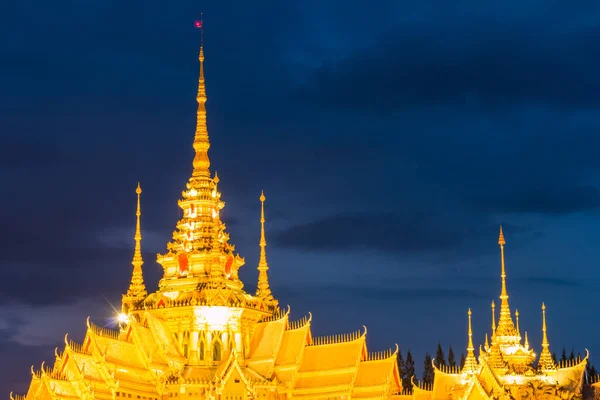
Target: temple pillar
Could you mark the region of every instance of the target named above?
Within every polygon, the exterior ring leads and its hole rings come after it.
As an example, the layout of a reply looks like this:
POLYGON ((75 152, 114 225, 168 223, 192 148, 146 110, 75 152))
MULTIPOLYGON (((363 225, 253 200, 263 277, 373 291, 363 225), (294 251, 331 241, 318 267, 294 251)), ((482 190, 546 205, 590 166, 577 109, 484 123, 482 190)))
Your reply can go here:
POLYGON ((212 350, 213 346, 212 345, 212 332, 207 330, 206 334, 205 353, 205 360, 209 360, 209 362, 212 362, 213 358, 212 350))
POLYGON ((198 364, 199 360, 198 353, 198 342, 199 334, 197 328, 195 327, 193 331, 190 332, 189 358, 190 365, 191 364, 198 364))
POLYGON ((221 339, 223 346, 224 352, 227 352, 229 349, 228 337, 228 333, 227 332, 223 332, 221 338, 221 339))
POLYGON ((238 330, 236 333, 235 331, 234 337, 236 349, 239 355, 243 356, 244 352, 243 353, 242 342, 242 337, 240 332, 238 330))

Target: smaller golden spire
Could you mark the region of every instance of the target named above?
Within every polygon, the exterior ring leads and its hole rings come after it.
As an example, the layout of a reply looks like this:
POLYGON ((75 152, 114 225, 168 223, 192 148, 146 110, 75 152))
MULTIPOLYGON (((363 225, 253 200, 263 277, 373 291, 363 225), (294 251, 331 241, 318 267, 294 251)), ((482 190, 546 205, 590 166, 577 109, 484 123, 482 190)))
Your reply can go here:
POLYGON ((489 344, 488 335, 486 332, 485 337, 485 346, 486 352, 489 348, 489 344))
POLYGON ((527 330, 525 333, 525 341, 524 346, 527 351, 529 348, 529 344, 527 330))
POLYGON ((547 336, 546 316, 546 311, 545 313, 546 308, 545 303, 542 303, 543 327, 542 326, 543 336, 543 341, 542 346, 549 346, 547 336))
POLYGON ((265 220, 264 205, 266 198, 263 190, 259 198, 261 202, 261 216, 260 220, 261 224, 261 236, 259 244, 260 248, 260 256, 258 266, 259 275, 256 296, 266 301, 270 302, 274 301, 268 280, 268 276, 267 272, 269 268, 266 256, 266 249, 265 220))
POLYGON ((547 336, 546 317, 546 307, 544 303, 542 303, 542 333, 543 331, 542 348, 538 364, 538 369, 545 370, 550 370, 555 369, 554 360, 553 362, 552 356, 549 350, 549 344, 547 336))
POLYGON ((492 337, 496 336, 495 335, 496 328, 495 315, 495 303, 492 299, 491 305, 492 313, 492 337))
POLYGON ((516 322, 516 327, 517 335, 521 336, 520 335, 519 320, 519 313, 517 308, 515 312, 516 322))
POLYGON ((132 276, 129 288, 123 300, 123 304, 127 303, 131 303, 142 300, 147 294, 147 293, 143 279, 143 275, 142 268, 143 262, 141 250, 141 240, 142 240, 140 219, 141 215, 141 207, 140 200, 142 191, 139 181, 136 190, 137 198, 136 221, 136 228, 134 236, 135 243, 133 259, 132 260, 133 269, 132 276))
POLYGON ((472 326, 471 319, 472 313, 470 307, 468 310, 468 339, 467 356, 465 359, 465 363, 463 368, 463 372, 472 373, 476 372, 477 366, 477 361, 474 354, 474 347, 472 339, 472 326))
POLYGON ((500 315, 498 324, 497 335, 500 336, 518 336, 512 320, 509 304, 509 296, 507 291, 505 263, 504 246, 506 244, 503 232, 502 225, 500 227, 498 242, 501 253, 501 278, 502 282, 501 287, 501 293, 499 297, 501 301, 500 308, 500 315))
POLYGON ((472 313, 470 307, 468 310, 468 338, 469 336, 468 342, 468 346, 467 350, 469 350, 473 351, 474 349, 472 338, 472 324, 471 319, 472 313))

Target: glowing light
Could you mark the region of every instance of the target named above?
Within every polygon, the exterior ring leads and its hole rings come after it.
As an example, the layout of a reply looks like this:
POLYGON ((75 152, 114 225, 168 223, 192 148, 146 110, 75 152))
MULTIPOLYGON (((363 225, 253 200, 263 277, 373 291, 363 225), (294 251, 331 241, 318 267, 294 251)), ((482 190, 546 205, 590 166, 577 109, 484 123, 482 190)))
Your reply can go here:
POLYGON ((198 307, 195 312, 196 318, 209 326, 209 329, 216 330, 220 330, 225 328, 228 324, 230 320, 236 313, 235 311, 227 307, 221 306, 209 306, 207 307, 198 307))
POLYGON ((197 195, 197 191, 195 189, 191 189, 190 191, 190 195, 194 197, 197 195))
POLYGON ((128 315, 123 313, 119 313, 117 317, 117 321, 120 323, 128 324, 129 322, 129 317, 128 315))
POLYGON ((171 292, 163 292, 163 295, 173 300, 178 297, 179 293, 178 291, 173 291, 171 292))

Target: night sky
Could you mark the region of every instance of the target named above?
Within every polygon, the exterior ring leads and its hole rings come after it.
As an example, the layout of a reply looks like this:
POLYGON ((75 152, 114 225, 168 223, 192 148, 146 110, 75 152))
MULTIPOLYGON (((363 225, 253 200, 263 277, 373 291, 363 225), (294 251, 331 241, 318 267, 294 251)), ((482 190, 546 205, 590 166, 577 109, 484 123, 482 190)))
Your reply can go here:
POLYGON ((144 274, 151 291, 162 273, 154 258, 164 249, 179 216, 177 201, 190 174, 195 123, 199 33, 192 23, 203 11, 211 168, 218 171, 225 208, 221 213, 238 252, 247 259, 241 274, 248 290, 254 292, 259 251, 260 190, 266 194, 268 256, 272 289, 282 306, 290 304, 294 320, 312 311, 314 334, 344 333, 368 326, 368 347, 378 351, 399 344, 404 353, 411 349, 420 372, 425 352, 434 353, 438 341, 460 353, 466 346, 467 307, 472 307, 476 347, 482 343, 491 323, 490 302, 500 294, 498 227, 504 224, 509 295, 512 309, 519 308, 521 331, 527 330, 532 347, 541 350, 541 301, 546 301, 551 351, 590 349, 593 361, 598 359, 596 302, 600 278, 597 245, 600 235, 600 73, 600 3, 593 1, 378 1, 226 2, 105 1, 53 2, 10 0, 0 5, 0 266, 0 394, 26 391, 31 365, 53 360, 53 347, 63 345, 64 332, 81 341, 87 316, 100 325, 108 324, 130 279, 137 185, 141 180, 144 274))

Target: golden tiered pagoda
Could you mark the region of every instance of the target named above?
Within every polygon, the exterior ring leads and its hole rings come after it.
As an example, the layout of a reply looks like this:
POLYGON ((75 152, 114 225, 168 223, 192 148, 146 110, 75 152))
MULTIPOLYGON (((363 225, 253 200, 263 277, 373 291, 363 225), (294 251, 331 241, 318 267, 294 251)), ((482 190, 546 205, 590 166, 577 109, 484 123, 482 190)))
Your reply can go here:
POLYGON ((475 355, 472 337, 471 318, 471 309, 468 310, 468 338, 467 355, 463 368, 454 368, 434 365, 434 382, 431 390, 424 390, 422 386, 414 385, 413 396, 415 400, 468 400, 493 399, 508 400, 543 399, 550 400, 557 399, 568 400, 581 397, 584 374, 589 354, 583 359, 557 365, 550 352, 546 326, 546 306, 542 302, 542 350, 535 365, 536 355, 530 347, 526 331, 523 338, 520 333, 518 309, 515 313, 516 325, 509 306, 504 257, 505 238, 501 227, 498 241, 501 255, 501 276, 500 315, 496 326, 495 303, 492 301, 492 318, 491 343, 486 334, 484 347, 479 349, 479 359, 475 355))
POLYGON ((178 203, 183 213, 165 253, 157 256, 157 261, 165 270, 156 292, 148 294, 143 280, 141 247, 140 210, 141 186, 137 187, 137 218, 132 278, 128 291, 123 296, 118 329, 108 329, 87 321, 87 332, 81 344, 66 337, 63 351, 55 351, 55 362, 31 370, 32 380, 26 396, 11 395, 11 399, 43 400, 84 399, 204 399, 227 400, 251 399, 386 399, 402 390, 396 359, 398 348, 376 353, 368 353, 366 343, 366 328, 352 333, 323 337, 312 337, 310 314, 294 321, 290 319, 290 309, 281 310, 269 287, 266 251, 264 203, 266 197, 261 193, 261 231, 258 282, 256 294, 247 293, 238 275, 239 268, 244 265, 244 259, 236 254, 220 216, 224 203, 218 190, 219 178, 211 174, 208 153, 210 145, 206 122, 206 94, 203 65, 204 54, 201 46, 199 55, 200 69, 197 98, 198 106, 194 148, 193 172, 178 203))

